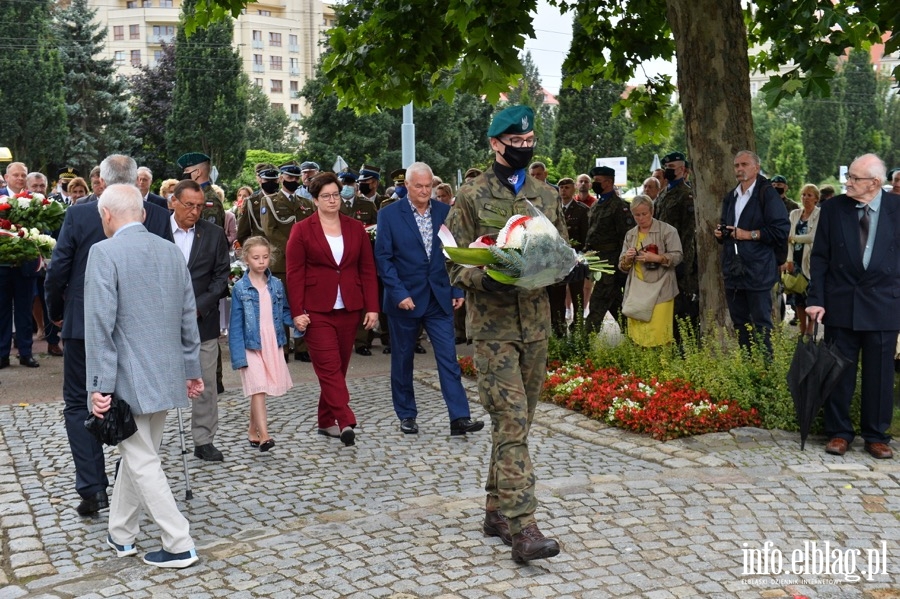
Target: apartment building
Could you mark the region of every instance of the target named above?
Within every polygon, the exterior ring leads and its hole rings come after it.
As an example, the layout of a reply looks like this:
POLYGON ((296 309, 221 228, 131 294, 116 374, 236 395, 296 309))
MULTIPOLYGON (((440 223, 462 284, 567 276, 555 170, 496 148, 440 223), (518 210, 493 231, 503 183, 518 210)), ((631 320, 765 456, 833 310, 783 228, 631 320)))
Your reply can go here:
MULTIPOLYGON (((314 77, 315 69, 322 51, 321 42, 325 39, 324 32, 334 24, 334 12, 331 6, 318 0, 261 0, 249 5, 235 22, 233 44, 240 54, 244 70, 248 77, 267 94, 274 106, 283 108, 294 121, 307 112, 304 103, 297 95, 307 79, 314 77)), ((108 27, 105 57, 113 59, 119 73, 125 76, 136 74, 139 66, 154 66, 161 56, 161 44, 174 42, 181 9, 181 0, 90 0, 89 5, 97 10, 96 20, 108 27)))

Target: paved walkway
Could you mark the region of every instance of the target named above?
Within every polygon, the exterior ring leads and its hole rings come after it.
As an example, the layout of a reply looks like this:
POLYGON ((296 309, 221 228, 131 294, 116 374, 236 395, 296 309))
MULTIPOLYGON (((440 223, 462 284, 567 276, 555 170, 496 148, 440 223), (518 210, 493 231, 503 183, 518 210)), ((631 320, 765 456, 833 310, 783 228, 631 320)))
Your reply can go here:
MULTIPOLYGON (((353 449, 315 434, 316 384, 302 383, 286 397, 270 400, 270 430, 278 445, 266 455, 246 445, 247 403, 233 390, 221 396, 218 444, 227 460, 219 465, 189 458, 193 500, 186 501, 176 419, 171 413, 163 443, 164 465, 181 508, 190 520, 202 561, 187 570, 167 571, 144 565, 138 557, 115 558, 105 544, 106 513, 85 520, 76 515, 72 467, 59 403, 0 406, 0 528, 2 535, 0 597, 212 597, 411 598, 644 597, 658 599, 677 597, 900 597, 900 460, 875 462, 856 443, 844 458, 825 455, 819 439, 801 453, 795 435, 748 429, 664 443, 606 427, 552 405, 540 405, 530 442, 538 470, 541 530, 561 540, 561 555, 519 567, 499 540, 482 536, 483 487, 490 436, 486 431, 452 440, 433 370, 417 372, 421 435, 402 436, 391 408, 388 377, 382 374, 351 380, 353 402, 361 427, 353 449), (832 574, 798 560, 801 575, 775 575, 773 563, 791 567, 791 556, 816 558, 826 544, 832 574), (757 566, 757 574, 744 572, 749 555, 757 566)), ((137 546, 142 552, 158 548, 158 530, 147 521, 137 546)), ((108 470, 112 477, 115 450, 109 450, 108 470)), ((485 414, 473 401, 473 417, 485 414)))

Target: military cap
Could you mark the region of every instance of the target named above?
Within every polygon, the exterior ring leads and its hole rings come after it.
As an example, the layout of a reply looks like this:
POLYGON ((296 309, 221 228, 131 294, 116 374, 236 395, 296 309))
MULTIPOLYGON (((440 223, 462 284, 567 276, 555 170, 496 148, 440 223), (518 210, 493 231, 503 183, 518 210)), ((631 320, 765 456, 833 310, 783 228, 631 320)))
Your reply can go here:
POLYGON ((297 166, 296 162, 290 162, 279 166, 278 169, 283 174, 300 177, 301 175, 301 167, 297 166))
POLYGON ((342 171, 338 174, 338 178, 343 182, 350 182, 352 183, 357 181, 357 177, 356 173, 348 169, 349 170, 342 171))
POLYGON ((786 178, 780 175, 775 175, 775 176, 771 178, 770 183, 780 183, 787 184, 787 182, 786 178))
POLYGON ((681 152, 676 151, 668 154, 664 156, 661 161, 663 165, 672 162, 679 161, 686 162, 686 156, 681 152))
POLYGON ((280 174, 279 170, 273 167, 269 168, 262 169, 257 172, 257 176, 262 179, 267 180, 277 180, 280 174))
POLYGON ((605 166, 596 166, 589 170, 589 174, 591 177, 600 176, 615 177, 615 171, 613 168, 605 166))
POLYGON ((522 105, 517 105, 506 108, 495 115, 487 132, 488 137, 497 137, 503 134, 524 134, 532 131, 534 126, 534 112, 530 107, 522 105))
POLYGON ((364 164, 360 167, 360 171, 358 179, 359 181, 363 181, 374 178, 375 179, 380 180, 380 168, 378 167, 364 164))
POLYGON ((300 164, 301 171, 310 170, 314 169, 315 170, 321 170, 319 165, 315 162, 311 161, 305 161, 300 164))
POLYGON ((178 158, 177 163, 178 166, 183 169, 203 163, 212 161, 210 157, 200 152, 189 152, 178 158))
POLYGON ((395 170, 391 172, 391 178, 394 183, 405 184, 405 180, 406 168, 401 168, 395 170))
POLYGON ((482 174, 483 171, 480 169, 472 167, 467 170, 464 175, 464 179, 474 178, 482 174))
POLYGON ((77 177, 80 177, 80 173, 75 169, 71 167, 65 167, 58 170, 56 174, 58 179, 73 179, 77 177))
POLYGON ((266 170, 273 169, 277 168, 273 165, 275 164, 267 163, 257 163, 255 166, 254 170, 257 174, 261 171, 266 170))

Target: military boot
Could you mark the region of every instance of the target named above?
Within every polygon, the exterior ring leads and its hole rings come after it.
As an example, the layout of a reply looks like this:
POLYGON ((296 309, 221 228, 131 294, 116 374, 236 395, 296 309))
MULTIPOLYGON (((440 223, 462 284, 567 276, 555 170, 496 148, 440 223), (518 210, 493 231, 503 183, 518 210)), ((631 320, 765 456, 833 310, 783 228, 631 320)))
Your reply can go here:
POLYGON ((540 559, 552 557, 558 555, 561 550, 557 541, 553 539, 546 538, 539 530, 536 523, 532 523, 517 533, 512 536, 512 559, 517 563, 524 563, 536 559, 540 559))

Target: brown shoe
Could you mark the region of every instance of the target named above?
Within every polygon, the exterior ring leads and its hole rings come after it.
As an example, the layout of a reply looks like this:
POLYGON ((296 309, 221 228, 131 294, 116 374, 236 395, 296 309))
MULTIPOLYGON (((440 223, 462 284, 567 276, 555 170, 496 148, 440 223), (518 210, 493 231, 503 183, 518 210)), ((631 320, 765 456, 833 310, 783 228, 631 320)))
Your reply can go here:
POLYGON ((48 345, 47 353, 52 356, 60 357, 63 356, 63 351, 57 343, 48 345))
POLYGON ((555 540, 546 538, 539 530, 536 523, 532 523, 518 533, 512 536, 512 559, 517 563, 524 563, 532 560, 552 557, 558 555, 560 551, 559 543, 555 540))
POLYGON ((866 442, 864 445, 865 450, 873 457, 877 459, 890 459, 893 457, 893 453, 888 444, 877 442, 872 443, 866 442))
POLYGON ((825 448, 826 453, 839 456, 843 456, 846 452, 849 446, 849 442, 842 438, 835 437, 835 438, 830 439, 825 448))
POLYGON ((506 519, 499 510, 486 510, 483 526, 483 533, 487 536, 499 537, 502 542, 508 546, 512 546, 512 540, 509 529, 508 523, 506 519))

